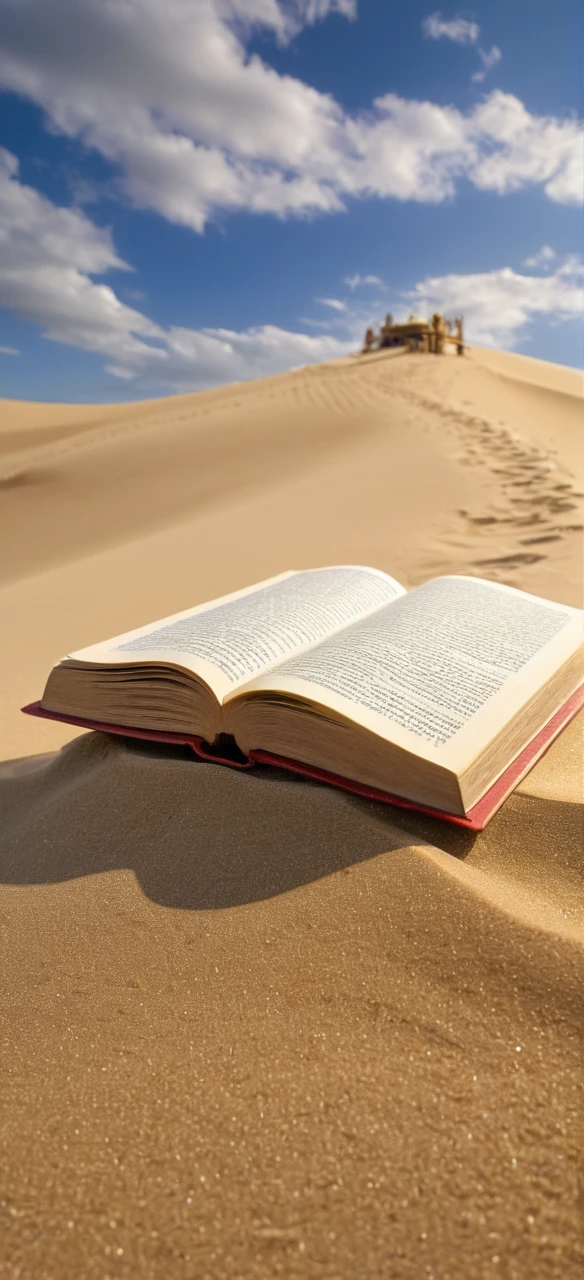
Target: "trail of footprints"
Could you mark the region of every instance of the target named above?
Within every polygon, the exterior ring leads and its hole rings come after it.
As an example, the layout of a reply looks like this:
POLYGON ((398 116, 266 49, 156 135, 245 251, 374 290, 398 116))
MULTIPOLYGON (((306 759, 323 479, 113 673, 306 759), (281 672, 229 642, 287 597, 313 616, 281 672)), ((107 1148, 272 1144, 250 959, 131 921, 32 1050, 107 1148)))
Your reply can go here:
POLYGON ((457 514, 468 534, 480 535, 482 551, 479 557, 471 560, 471 566, 494 577, 504 578, 515 570, 546 559, 549 546, 583 530, 581 500, 584 496, 575 483, 544 450, 533 445, 502 423, 498 425, 477 417, 447 408, 438 401, 423 397, 410 387, 402 387, 400 394, 438 416, 455 432, 463 450, 458 459, 465 465, 479 467, 497 477, 503 500, 478 513, 460 508, 457 514), (508 547, 501 548, 501 534, 505 537, 508 547))
POLYGON ((511 569, 546 559, 546 545, 560 541, 571 533, 582 531, 583 525, 576 515, 582 495, 571 480, 562 478, 556 463, 542 450, 528 443, 506 426, 494 427, 490 422, 456 416, 466 438, 466 449, 461 460, 468 465, 488 466, 492 474, 498 477, 503 491, 503 503, 478 516, 462 509, 458 514, 472 527, 501 532, 501 526, 514 536, 518 549, 509 554, 483 557, 473 562, 479 567, 511 569))
MULTIPOLYGON (((460 543, 461 531, 469 550, 469 568, 503 580, 522 568, 546 559, 551 546, 583 530, 581 500, 584 496, 570 477, 545 450, 532 444, 503 422, 498 424, 444 405, 443 401, 422 395, 412 383, 411 370, 407 365, 387 369, 380 364, 345 379, 344 396, 351 385, 358 391, 361 407, 367 399, 371 404, 399 399, 427 410, 434 419, 439 418, 462 447, 458 459, 465 465, 487 471, 495 478, 501 498, 483 511, 459 509, 453 535, 460 543)), ((326 390, 320 382, 319 394, 326 390)))

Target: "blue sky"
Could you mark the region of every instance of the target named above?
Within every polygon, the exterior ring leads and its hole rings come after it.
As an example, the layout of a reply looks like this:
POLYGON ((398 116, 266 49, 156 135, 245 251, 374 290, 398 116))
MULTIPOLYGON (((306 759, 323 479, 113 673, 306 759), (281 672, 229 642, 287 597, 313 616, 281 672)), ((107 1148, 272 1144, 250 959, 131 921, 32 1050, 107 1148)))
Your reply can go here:
POLYGON ((489 0, 470 9, 442 8, 412 0, 152 0, 0 0, 0 396, 56 401, 116 401, 202 388, 334 357, 356 348, 367 324, 392 313, 463 312, 470 339, 573 365, 581 363, 582 18, 580 1, 489 0))

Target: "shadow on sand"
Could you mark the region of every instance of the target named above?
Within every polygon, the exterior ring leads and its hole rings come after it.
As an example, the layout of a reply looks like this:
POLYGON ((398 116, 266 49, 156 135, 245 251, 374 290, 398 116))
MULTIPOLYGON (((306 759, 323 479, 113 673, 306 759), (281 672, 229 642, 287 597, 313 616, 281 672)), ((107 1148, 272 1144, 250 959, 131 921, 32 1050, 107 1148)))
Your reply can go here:
POLYGON ((427 842, 463 859, 473 847, 477 835, 431 819, 371 802, 280 771, 257 766, 250 774, 194 760, 188 750, 91 733, 77 739, 57 754, 0 765, 0 882, 13 885, 55 883, 82 876, 125 868, 133 870, 145 894, 160 905, 185 909, 225 908, 275 896, 391 850, 427 842))

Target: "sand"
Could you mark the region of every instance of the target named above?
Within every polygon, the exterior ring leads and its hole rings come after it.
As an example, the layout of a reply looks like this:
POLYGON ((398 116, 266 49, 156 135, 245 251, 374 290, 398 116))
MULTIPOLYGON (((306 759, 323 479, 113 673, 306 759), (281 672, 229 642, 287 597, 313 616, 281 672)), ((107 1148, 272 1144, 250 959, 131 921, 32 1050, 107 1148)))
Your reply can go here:
POLYGON ((341 361, 219 391, 119 407, 4 404, 0 422, 1 668, 0 703, 0 919, 2 923, 2 1091, 0 1276, 15 1277, 313 1277, 318 1280, 574 1277, 581 1275, 577 1182, 584 928, 582 886, 582 716, 572 724, 479 837, 261 768, 247 775, 192 761, 185 752, 119 741, 25 718, 17 708, 40 694, 50 665, 66 652, 284 569, 340 562, 375 564, 412 586, 445 571, 480 573, 571 604, 582 603, 581 385, 574 371, 476 347, 463 360, 385 355, 341 361))

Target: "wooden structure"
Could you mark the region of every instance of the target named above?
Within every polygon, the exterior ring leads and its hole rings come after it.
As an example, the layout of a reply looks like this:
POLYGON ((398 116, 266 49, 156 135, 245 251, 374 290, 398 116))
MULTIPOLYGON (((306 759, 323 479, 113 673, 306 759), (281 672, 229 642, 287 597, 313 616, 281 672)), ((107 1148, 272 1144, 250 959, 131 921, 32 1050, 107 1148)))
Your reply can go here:
POLYGON ((365 337, 363 351, 367 352, 384 348, 401 347, 409 351, 417 351, 434 354, 444 354, 447 344, 455 346, 457 354, 463 355, 464 349, 462 318, 458 317, 452 322, 447 321, 440 313, 435 313, 429 321, 419 319, 411 315, 407 322, 394 324, 392 316, 388 314, 377 336, 372 328, 367 329, 365 337))

